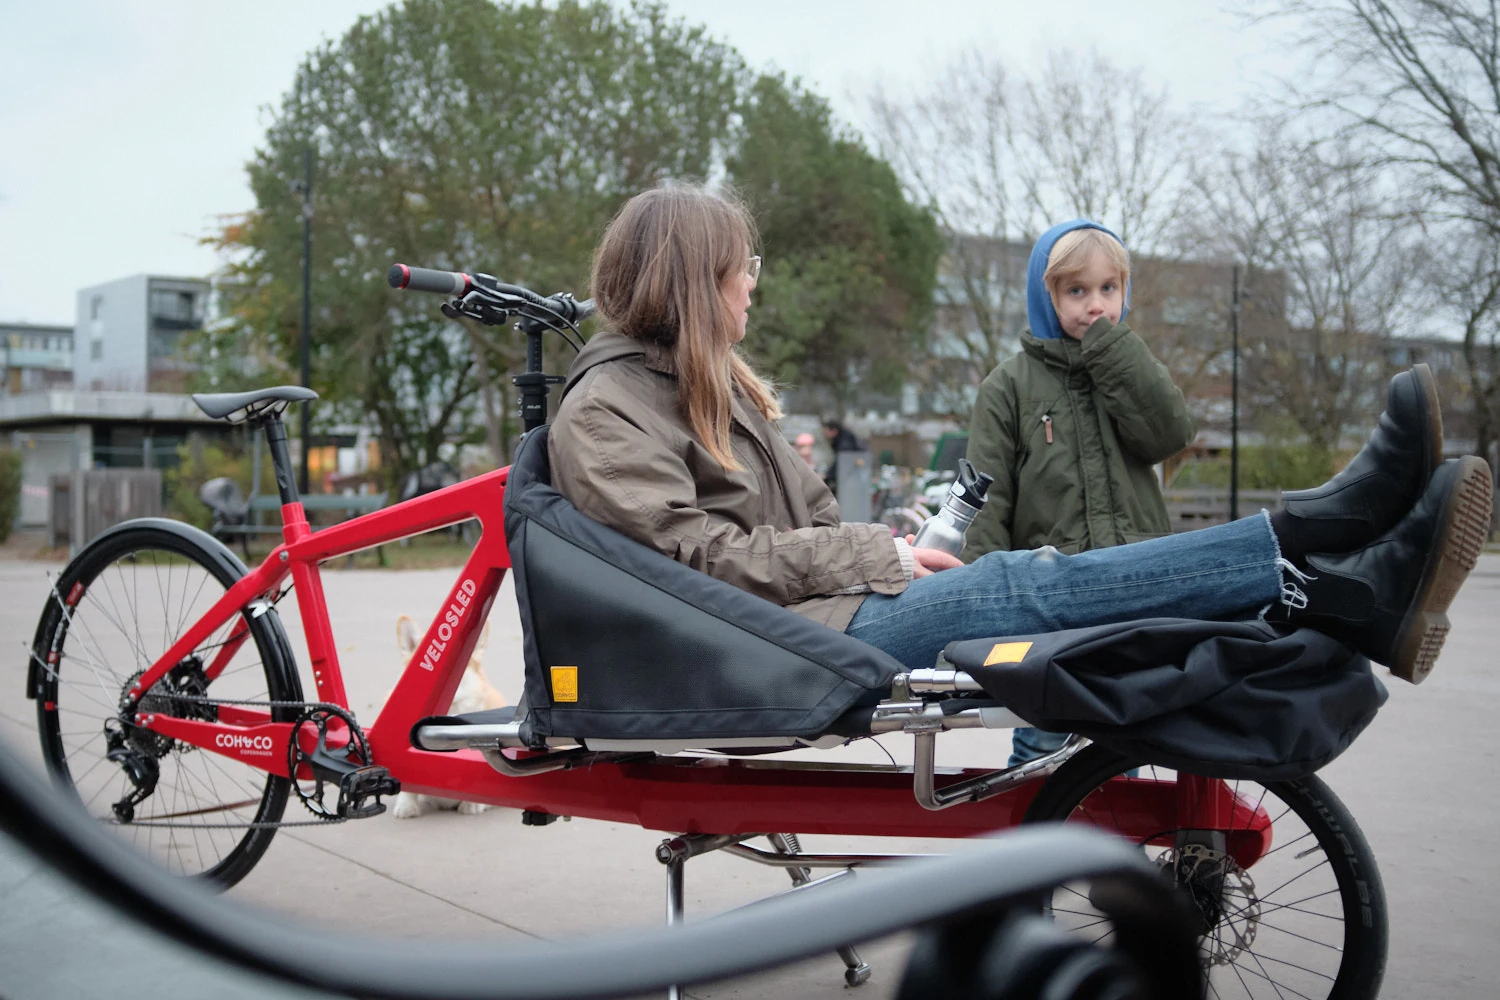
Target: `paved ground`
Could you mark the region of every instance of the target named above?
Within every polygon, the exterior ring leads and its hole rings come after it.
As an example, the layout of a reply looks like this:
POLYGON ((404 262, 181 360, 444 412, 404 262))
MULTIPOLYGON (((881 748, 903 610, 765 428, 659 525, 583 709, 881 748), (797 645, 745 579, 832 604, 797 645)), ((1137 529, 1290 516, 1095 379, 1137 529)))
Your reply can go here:
MULTIPOLYGON (((1323 773, 1360 822, 1380 859, 1392 915, 1391 957, 1383 997, 1489 998, 1500 973, 1500 857, 1494 849, 1500 743, 1493 732, 1500 709, 1500 616, 1500 556, 1486 556, 1455 607, 1456 627, 1437 673, 1419 689, 1391 680, 1391 701, 1359 743, 1323 773)), ((661 834, 584 820, 527 829, 509 809, 474 816, 440 813, 405 822, 386 816, 333 828, 283 830, 266 858, 230 896, 294 917, 338 920, 344 927, 404 937, 459 935, 515 942, 530 938, 559 939, 605 927, 658 922, 663 906, 663 872, 651 853, 661 834)), ((14 1000, 122 993, 121 970, 141 964, 133 952, 136 931, 75 901, 17 854, 0 847, 0 996, 14 1000)), ((329 570, 324 577, 353 706, 361 718, 372 718, 400 668, 393 629, 397 614, 431 618, 455 571, 329 570)), ((13 655, 0 657, 0 739, 34 754, 33 706, 22 697, 25 654, 52 565, 0 562, 0 635, 15 643, 13 655)), ((716 912, 783 887, 783 873, 711 855, 689 865, 689 916, 716 912)), ((832 955, 768 975, 692 991, 695 997, 830 997, 843 994, 839 962, 832 955)), ((488 676, 507 695, 520 689, 519 629, 507 590, 493 619, 488 676)), ((268 996, 253 980, 227 982, 177 955, 175 987, 152 975, 152 996, 196 996, 208 981, 224 996, 268 996)), ((1006 735, 963 733, 945 737, 941 763, 996 763, 1006 754, 1006 735)), ((898 939, 866 948, 877 976, 860 994, 871 1000, 894 993, 904 942, 898 939)), ((807 839, 813 849, 944 849, 952 844, 807 839)), ((292 608, 285 623, 299 651, 302 631, 292 608)), ((890 739, 890 751, 909 761, 909 741, 890 739)))

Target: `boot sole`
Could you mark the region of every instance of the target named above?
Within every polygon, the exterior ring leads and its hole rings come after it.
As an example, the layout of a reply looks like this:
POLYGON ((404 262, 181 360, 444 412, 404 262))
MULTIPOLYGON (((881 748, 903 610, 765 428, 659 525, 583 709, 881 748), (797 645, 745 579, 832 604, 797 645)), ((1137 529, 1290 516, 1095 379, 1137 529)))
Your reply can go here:
POLYGON ((1427 440, 1432 449, 1428 457, 1428 478, 1441 465, 1442 461, 1444 436, 1441 415, 1441 406, 1434 377, 1428 364, 1422 363, 1413 366, 1411 370, 1416 378, 1423 397, 1424 409, 1428 427, 1428 435, 1427 440))
POLYGON ((1452 625, 1446 613, 1469 572, 1473 569, 1489 533, 1493 489, 1489 467, 1482 459, 1470 455, 1460 460, 1459 482, 1450 493, 1416 595, 1396 635, 1391 672, 1397 676, 1414 684, 1423 682, 1433 668, 1452 625))

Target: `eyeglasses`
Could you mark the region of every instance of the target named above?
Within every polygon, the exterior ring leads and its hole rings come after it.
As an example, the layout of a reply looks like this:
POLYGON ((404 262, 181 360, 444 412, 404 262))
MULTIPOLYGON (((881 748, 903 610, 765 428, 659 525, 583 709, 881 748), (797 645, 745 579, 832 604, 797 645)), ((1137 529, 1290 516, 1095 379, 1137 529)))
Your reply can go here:
POLYGON ((758 255, 748 256, 746 272, 753 281, 757 281, 761 270, 762 260, 761 256, 758 255))

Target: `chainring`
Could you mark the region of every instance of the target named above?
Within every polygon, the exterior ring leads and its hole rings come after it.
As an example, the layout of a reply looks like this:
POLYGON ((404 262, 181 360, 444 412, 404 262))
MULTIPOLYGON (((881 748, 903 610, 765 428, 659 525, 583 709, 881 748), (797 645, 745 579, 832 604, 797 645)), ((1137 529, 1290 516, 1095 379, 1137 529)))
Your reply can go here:
POLYGON ((336 706, 324 703, 307 708, 294 722, 288 742, 288 772, 291 777, 292 789, 305 808, 315 816, 327 821, 341 821, 336 806, 331 809, 324 803, 325 785, 329 783, 314 772, 312 778, 298 778, 299 771, 306 765, 311 771, 312 754, 302 750, 299 737, 306 725, 316 726, 315 752, 343 758, 361 767, 370 766, 372 757, 366 738, 352 714, 336 706), (328 745, 329 721, 335 717, 345 724, 349 740, 344 746, 330 749, 328 745), (303 787, 308 782, 312 783, 311 791, 303 787))

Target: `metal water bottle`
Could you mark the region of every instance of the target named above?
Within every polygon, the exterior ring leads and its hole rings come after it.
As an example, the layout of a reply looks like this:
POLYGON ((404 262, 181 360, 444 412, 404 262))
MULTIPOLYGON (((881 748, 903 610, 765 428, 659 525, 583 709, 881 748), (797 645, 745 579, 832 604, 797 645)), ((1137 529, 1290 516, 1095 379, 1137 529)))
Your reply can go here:
POLYGON ((937 549, 957 556, 964 547, 966 531, 983 506, 993 477, 987 474, 977 473, 968 459, 960 459, 958 466, 958 476, 938 512, 923 523, 912 544, 913 548, 937 549))

